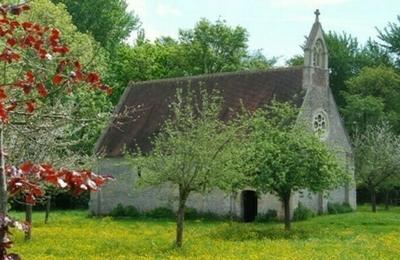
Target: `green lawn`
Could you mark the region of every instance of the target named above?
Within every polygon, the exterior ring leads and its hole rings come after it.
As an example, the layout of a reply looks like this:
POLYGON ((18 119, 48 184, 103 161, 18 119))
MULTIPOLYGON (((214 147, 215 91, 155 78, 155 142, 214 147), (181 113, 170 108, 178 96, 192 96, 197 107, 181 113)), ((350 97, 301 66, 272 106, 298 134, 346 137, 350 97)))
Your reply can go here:
POLYGON ((109 217, 101 218, 88 218, 86 212, 80 211, 61 211, 52 213, 49 225, 43 224, 43 213, 34 213, 34 220, 33 239, 29 242, 24 242, 22 233, 15 231, 16 244, 12 251, 19 252, 24 259, 141 259, 153 258, 162 259, 168 258, 225 259, 340 259, 399 259, 400 253, 400 208, 383 211, 373 214, 363 207, 359 209, 356 213, 322 216, 306 221, 293 223, 293 232, 283 232, 283 225, 279 223, 257 224, 230 223, 221 221, 188 221, 186 225, 184 248, 180 249, 172 248, 175 232, 175 222, 168 220, 133 219, 115 220, 109 217))

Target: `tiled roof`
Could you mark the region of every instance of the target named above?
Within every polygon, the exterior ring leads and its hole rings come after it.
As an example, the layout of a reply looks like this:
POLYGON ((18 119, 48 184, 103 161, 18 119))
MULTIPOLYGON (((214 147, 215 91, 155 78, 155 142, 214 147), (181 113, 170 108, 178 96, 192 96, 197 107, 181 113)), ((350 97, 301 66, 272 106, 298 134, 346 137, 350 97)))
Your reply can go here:
POLYGON ((211 74, 198 76, 131 83, 124 93, 114 113, 119 114, 127 108, 135 108, 131 115, 124 120, 116 119, 118 123, 112 122, 103 133, 96 146, 96 151, 107 156, 119 156, 124 148, 133 149, 138 145, 144 152, 152 148, 150 139, 159 129, 163 122, 170 115, 168 106, 175 95, 177 88, 185 88, 190 87, 194 89, 202 88, 219 90, 224 99, 224 106, 221 115, 221 119, 228 120, 234 111, 240 108, 242 102, 247 109, 254 110, 268 103, 274 98, 279 101, 292 101, 298 105, 302 104, 304 94, 302 88, 303 71, 302 67, 294 67, 279 69, 211 74))

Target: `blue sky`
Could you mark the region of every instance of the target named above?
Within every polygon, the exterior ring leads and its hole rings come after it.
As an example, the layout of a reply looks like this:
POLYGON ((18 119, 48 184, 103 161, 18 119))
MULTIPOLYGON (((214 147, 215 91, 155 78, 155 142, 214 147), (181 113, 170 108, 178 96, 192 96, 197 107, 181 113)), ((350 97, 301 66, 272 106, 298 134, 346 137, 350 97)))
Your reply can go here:
POLYGON ((308 34, 314 20, 314 9, 319 8, 321 13, 320 20, 325 31, 347 32, 358 38, 360 43, 365 42, 369 37, 376 39, 377 32, 375 27, 384 28, 388 23, 397 21, 395 16, 400 15, 400 0, 272 0, 146 0, 127 0, 130 9, 139 15, 146 33, 146 37, 152 40, 160 36, 171 36, 176 38, 179 28, 187 29, 192 28, 199 19, 203 17, 213 21, 219 18, 226 20, 229 25, 234 26, 239 25, 247 29, 249 33, 249 47, 253 50, 261 49, 267 57, 280 57, 278 64, 283 64, 285 60, 296 54, 302 54, 300 46, 304 41, 304 36, 308 34))

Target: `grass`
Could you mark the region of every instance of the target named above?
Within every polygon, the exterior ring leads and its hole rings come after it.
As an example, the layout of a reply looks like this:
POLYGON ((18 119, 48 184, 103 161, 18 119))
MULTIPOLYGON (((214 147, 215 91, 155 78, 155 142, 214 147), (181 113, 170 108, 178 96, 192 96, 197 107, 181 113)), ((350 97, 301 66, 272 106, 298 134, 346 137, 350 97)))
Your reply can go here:
POLYGON ((132 219, 90 218, 85 211, 61 211, 52 213, 49 224, 43 224, 43 212, 34 213, 33 239, 29 242, 25 242, 21 233, 15 230, 15 245, 12 251, 20 253, 23 259, 162 259, 286 259, 398 259, 400 252, 400 208, 393 208, 389 211, 381 211, 376 214, 369 212, 369 208, 361 207, 357 212, 337 215, 319 216, 307 221, 294 222, 292 232, 284 232, 282 223, 257 223, 253 224, 235 223, 231 224, 226 221, 216 221, 196 220, 187 222, 184 240, 184 247, 180 249, 173 248, 173 242, 175 235, 175 223, 171 220, 132 219))

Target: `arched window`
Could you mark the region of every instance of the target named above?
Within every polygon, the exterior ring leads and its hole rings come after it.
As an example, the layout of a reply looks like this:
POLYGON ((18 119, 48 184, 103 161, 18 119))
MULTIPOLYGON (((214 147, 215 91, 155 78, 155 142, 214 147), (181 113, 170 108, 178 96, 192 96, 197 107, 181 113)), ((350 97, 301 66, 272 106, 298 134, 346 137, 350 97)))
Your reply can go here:
POLYGON ((318 39, 315 44, 313 50, 313 66, 318 67, 323 67, 325 66, 324 61, 324 47, 323 43, 321 39, 318 39))
POLYGON ((313 123, 312 121, 314 133, 322 139, 325 139, 328 135, 329 131, 329 127, 328 125, 329 123, 327 114, 322 110, 317 110, 313 115, 313 123))

